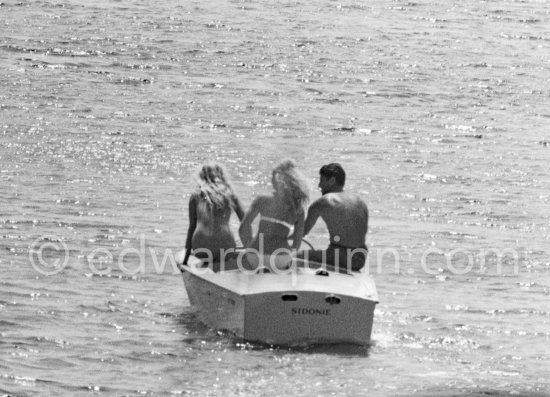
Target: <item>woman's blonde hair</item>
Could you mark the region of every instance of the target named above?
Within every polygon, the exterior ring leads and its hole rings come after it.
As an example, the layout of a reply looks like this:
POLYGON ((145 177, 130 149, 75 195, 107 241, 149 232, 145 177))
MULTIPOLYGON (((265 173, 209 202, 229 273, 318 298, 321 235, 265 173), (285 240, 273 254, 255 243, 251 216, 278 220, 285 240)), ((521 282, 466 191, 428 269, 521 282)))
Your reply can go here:
POLYGON ((204 164, 201 168, 198 174, 198 189, 201 196, 203 198, 213 207, 218 209, 223 208, 231 204, 234 192, 226 176, 226 174, 222 166, 218 164, 204 164))
POLYGON ((296 169, 294 161, 290 159, 287 159, 280 162, 273 170, 272 174, 273 176, 272 181, 275 191, 283 197, 294 211, 294 212, 301 210, 305 211, 309 198, 309 186, 304 176, 296 169))

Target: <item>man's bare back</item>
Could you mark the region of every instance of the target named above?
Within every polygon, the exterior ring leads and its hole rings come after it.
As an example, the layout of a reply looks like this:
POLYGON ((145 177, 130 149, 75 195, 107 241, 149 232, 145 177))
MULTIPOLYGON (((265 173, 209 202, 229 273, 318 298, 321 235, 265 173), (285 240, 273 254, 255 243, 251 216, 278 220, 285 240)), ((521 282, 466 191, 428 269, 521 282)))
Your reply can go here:
MULTIPOLYGON (((311 209, 319 211, 319 215, 325 222, 329 232, 331 243, 339 246, 353 248, 365 248, 365 239, 368 228, 368 209, 366 205, 359 195, 346 192, 336 192, 334 193, 327 193, 311 205, 311 209)), ((306 220, 306 227, 308 225, 306 220)))

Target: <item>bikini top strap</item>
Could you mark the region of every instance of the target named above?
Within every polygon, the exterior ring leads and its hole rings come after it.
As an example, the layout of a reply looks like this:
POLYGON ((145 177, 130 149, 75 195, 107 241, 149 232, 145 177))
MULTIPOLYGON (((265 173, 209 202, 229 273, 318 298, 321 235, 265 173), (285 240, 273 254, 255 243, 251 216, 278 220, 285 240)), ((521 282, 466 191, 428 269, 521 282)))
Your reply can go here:
POLYGON ((261 215, 260 218, 260 220, 262 220, 278 224, 282 225, 286 227, 290 230, 290 229, 294 226, 289 223, 278 219, 261 215))

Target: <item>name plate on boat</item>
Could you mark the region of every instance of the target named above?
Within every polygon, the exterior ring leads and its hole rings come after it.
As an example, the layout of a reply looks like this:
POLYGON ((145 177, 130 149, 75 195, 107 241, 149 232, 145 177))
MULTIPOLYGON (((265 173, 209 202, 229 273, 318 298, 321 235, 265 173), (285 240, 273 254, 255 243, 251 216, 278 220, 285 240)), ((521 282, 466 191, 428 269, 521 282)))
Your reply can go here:
POLYGON ((329 316, 330 314, 330 309, 326 309, 308 308, 291 308, 292 314, 301 315, 320 315, 329 316))

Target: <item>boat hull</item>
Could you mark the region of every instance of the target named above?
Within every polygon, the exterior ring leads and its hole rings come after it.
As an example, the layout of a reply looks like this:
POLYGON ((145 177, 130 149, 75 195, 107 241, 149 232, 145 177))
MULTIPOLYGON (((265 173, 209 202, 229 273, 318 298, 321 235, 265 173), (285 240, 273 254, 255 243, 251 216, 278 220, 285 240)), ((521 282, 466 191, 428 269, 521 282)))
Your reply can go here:
POLYGON ((191 305, 200 309, 198 313, 200 320, 207 325, 213 328, 229 331, 237 336, 244 337, 244 306, 245 304, 244 297, 228 289, 219 286, 191 272, 183 272, 184 282, 191 305))
POLYGON ((197 307, 200 320, 214 329, 225 330, 248 341, 279 345, 301 345, 319 343, 341 343, 370 344, 374 312, 377 301, 376 289, 370 276, 363 274, 351 275, 327 272, 319 274, 313 270, 300 269, 288 274, 251 274, 235 270, 216 273, 191 266, 182 266, 183 277, 191 305, 197 307))

